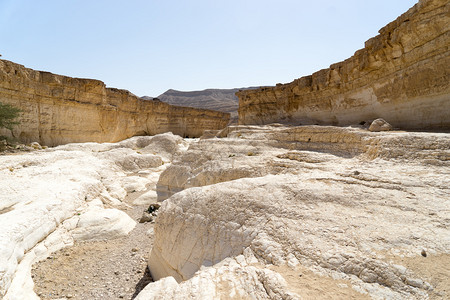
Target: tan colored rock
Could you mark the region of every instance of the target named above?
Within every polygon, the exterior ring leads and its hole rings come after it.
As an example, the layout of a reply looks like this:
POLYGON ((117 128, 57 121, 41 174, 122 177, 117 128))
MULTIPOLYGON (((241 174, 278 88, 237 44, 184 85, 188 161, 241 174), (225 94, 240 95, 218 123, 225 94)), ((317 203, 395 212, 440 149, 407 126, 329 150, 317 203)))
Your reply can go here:
MULTIPOLYGON (((14 135, 22 142, 38 142, 42 145, 52 146, 75 142, 114 142, 138 135, 153 135, 169 131, 182 136, 200 137, 204 130, 220 129, 226 126, 229 120, 229 114, 220 112, 191 108, 174 106, 158 101, 148 101, 140 99, 128 91, 111 88, 107 88, 103 82, 97 80, 73 78, 40 71, 36 71, 6 60, 0 60, 0 102, 14 105, 23 110, 20 120, 21 124, 14 129, 14 135)), ((9 131, 0 129, 0 135, 10 135, 9 131)))
POLYGON ((392 126, 382 118, 378 118, 372 122, 369 128, 369 131, 376 132, 384 131, 388 131, 392 130, 392 126))
POLYGON ((312 124, 345 126, 373 120, 380 117, 388 121, 394 127, 406 129, 450 129, 450 76, 448 71, 450 64, 449 36, 450 22, 450 3, 446 0, 420 0, 415 6, 380 30, 380 34, 365 43, 365 47, 346 60, 332 65, 328 68, 286 84, 252 90, 238 92, 239 102, 239 124, 267 124, 277 122, 299 125, 312 124))

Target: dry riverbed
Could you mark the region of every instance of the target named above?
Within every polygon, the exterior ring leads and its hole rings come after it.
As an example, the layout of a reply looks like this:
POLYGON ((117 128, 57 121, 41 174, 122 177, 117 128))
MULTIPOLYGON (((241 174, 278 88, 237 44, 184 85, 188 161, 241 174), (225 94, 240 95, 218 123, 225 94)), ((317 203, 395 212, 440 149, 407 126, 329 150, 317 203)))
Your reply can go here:
MULTIPOLYGON (((33 280, 35 284, 35 291, 41 299, 62 299, 66 298, 77 299, 132 299, 152 280, 147 267, 147 256, 152 245, 152 239, 146 232, 153 230, 153 223, 137 223, 136 227, 131 231, 129 235, 121 238, 110 240, 83 242, 76 242, 74 246, 66 248, 54 253, 45 260, 34 265, 32 272, 33 280)), ((144 192, 136 192, 127 196, 125 202, 133 207, 124 211, 132 218, 138 222, 143 212, 148 206, 136 206, 131 203, 144 192)))

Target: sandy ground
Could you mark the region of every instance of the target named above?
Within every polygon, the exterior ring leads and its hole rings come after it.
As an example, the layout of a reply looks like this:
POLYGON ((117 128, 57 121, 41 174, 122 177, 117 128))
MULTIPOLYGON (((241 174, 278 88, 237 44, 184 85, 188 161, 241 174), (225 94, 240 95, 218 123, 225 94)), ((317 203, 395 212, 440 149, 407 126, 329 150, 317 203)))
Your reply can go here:
MULTIPOLYGON (((153 229, 153 223, 138 223, 135 228, 128 236, 114 240, 83 242, 77 242, 74 246, 63 249, 53 254, 45 260, 33 266, 32 274, 35 285, 35 292, 43 299, 59 299, 63 298, 80 299, 132 299, 152 280, 147 267, 147 256, 152 246, 152 239, 147 235, 148 231, 153 229)), ((138 222, 147 206, 134 206, 124 211, 132 218, 138 222)), ((132 205, 133 200, 144 193, 135 192, 127 196, 125 202, 132 205)))
POLYGON ((422 274, 422 277, 433 286, 433 290, 428 292, 430 299, 450 299, 450 254, 428 255, 425 257, 406 257, 402 258, 396 257, 391 259, 396 263, 402 265, 416 273, 422 274))

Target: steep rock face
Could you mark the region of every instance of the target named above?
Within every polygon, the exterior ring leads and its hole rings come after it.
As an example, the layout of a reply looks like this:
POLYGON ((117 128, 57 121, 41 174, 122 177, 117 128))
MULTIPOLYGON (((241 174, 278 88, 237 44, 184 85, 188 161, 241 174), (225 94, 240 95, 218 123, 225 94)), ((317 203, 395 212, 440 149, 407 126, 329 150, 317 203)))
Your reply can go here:
MULTIPOLYGON (((437 278, 436 274, 449 274, 440 266, 450 259, 450 241, 448 237, 449 174, 450 136, 445 133, 384 132, 376 133, 361 129, 319 126, 286 127, 274 126, 236 126, 223 131, 224 138, 201 139, 161 175, 158 185, 167 186, 173 195, 163 202, 155 226, 155 238, 149 261, 150 272, 155 279, 171 276, 180 283, 166 279, 160 283, 152 283, 146 290, 151 294, 179 295, 190 290, 208 291, 212 298, 246 297, 249 290, 257 290, 262 281, 265 270, 275 270, 282 280, 278 283, 264 283, 268 293, 260 298, 277 299, 269 291, 286 280, 283 291, 307 297, 312 284, 316 290, 334 290, 329 297, 346 299, 339 286, 350 287, 373 298, 408 299, 424 299, 427 295, 445 298, 446 277, 437 278), (306 285, 304 280, 311 280, 310 276, 298 276, 312 271, 325 277, 306 285), (224 277, 239 273, 227 289, 222 288, 224 277)), ((318 298, 320 293, 308 297, 318 298)))
POLYGON ((450 58, 449 41, 450 17, 448 13, 450 4, 447 0, 421 0, 413 8, 380 30, 380 34, 365 43, 365 48, 357 51, 354 56, 311 75, 297 79, 290 83, 261 89, 238 92, 239 102, 239 124, 266 124, 276 122, 300 124, 347 125, 383 118, 395 127, 414 129, 450 129, 450 77, 449 72, 450 58))
MULTIPOLYGON (((156 101, 145 101, 126 91, 106 87, 103 82, 96 80, 73 78, 40 71, 31 70, 21 65, 4 60, 0 60, 0 102, 14 105, 22 109, 21 124, 14 129, 14 136, 23 142, 37 141, 42 144, 51 146, 73 142, 115 142, 136 135, 152 135, 170 131, 177 135, 194 137, 201 136, 205 129, 220 129, 226 126, 229 120, 229 114, 214 111, 183 107, 179 107, 156 101)), ((2 131, 0 134, 9 135, 9 131, 2 131)))

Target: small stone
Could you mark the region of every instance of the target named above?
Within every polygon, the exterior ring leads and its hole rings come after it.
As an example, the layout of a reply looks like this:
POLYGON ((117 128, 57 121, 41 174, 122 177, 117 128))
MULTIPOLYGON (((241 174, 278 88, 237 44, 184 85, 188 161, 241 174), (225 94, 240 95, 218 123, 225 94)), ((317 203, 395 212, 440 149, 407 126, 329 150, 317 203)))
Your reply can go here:
POLYGON ((152 214, 147 212, 148 211, 144 211, 142 216, 139 221, 139 223, 151 222, 153 219, 153 218, 152 214))
POLYGON ((406 281, 406 283, 414 287, 421 288, 423 287, 424 283, 422 280, 418 279, 413 279, 407 278, 406 281))
POLYGON ((42 150, 42 148, 40 144, 36 142, 34 142, 30 144, 30 147, 36 150, 42 150))
POLYGON ((393 129, 391 125, 388 122, 381 118, 378 118, 372 122, 369 128, 369 131, 375 132, 384 131, 389 131, 393 129))

